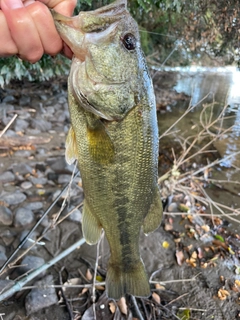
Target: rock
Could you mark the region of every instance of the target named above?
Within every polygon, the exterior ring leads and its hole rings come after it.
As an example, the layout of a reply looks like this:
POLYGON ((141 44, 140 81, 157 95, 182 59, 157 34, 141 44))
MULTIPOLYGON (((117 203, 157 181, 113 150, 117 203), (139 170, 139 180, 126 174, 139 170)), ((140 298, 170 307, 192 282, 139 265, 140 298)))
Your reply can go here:
POLYGON ((50 130, 51 130, 52 126, 50 122, 40 118, 36 119, 32 119, 31 122, 31 126, 35 129, 37 129, 41 131, 42 132, 46 132, 50 130))
POLYGON ((6 183, 9 182, 13 182, 15 180, 15 176, 11 171, 7 171, 3 173, 1 173, 0 178, 0 182, 6 183))
POLYGON ((8 95, 4 97, 2 101, 4 103, 15 102, 16 101, 15 97, 11 95, 8 95))
MULTIPOLYGON (((21 265, 19 268, 19 273, 22 274, 26 274, 24 273, 31 271, 29 270, 34 270, 38 268, 44 264, 45 262, 45 260, 43 258, 35 256, 30 255, 26 255, 28 256, 25 256, 21 263, 21 265)), ((46 272, 42 272, 39 276, 39 277, 44 276, 42 275, 46 272)))
POLYGON ((62 171, 68 172, 72 172, 74 170, 75 166, 74 164, 70 165, 67 164, 65 160, 65 157, 59 157, 61 158, 56 158, 48 160, 47 161, 49 164, 52 170, 56 172, 64 172, 62 171))
POLYGON ((0 206, 0 224, 5 225, 11 225, 13 221, 13 216, 12 211, 8 208, 4 206, 0 206))
POLYGON ((26 131, 26 134, 31 136, 31 135, 35 136, 33 135, 37 135, 41 134, 41 131, 38 129, 32 129, 28 128, 26 131))
POLYGON ((11 193, 12 192, 4 193, 2 196, 1 194, 0 200, 4 201, 5 202, 9 205, 16 205, 21 203, 26 200, 26 195, 23 193, 19 191, 18 191, 11 193))
MULTIPOLYGON (((28 247, 32 246, 33 242, 31 240, 35 241, 36 241, 38 234, 35 230, 31 235, 30 240, 27 241, 25 243, 22 248, 25 249, 30 248, 28 247)), ((29 230, 25 230, 23 231, 22 232, 20 238, 20 242, 26 237, 29 232, 29 230)), ((36 245, 31 249, 35 249, 36 250, 38 246, 36 245)))
POLYGON ((26 190, 31 188, 33 185, 30 181, 25 181, 21 183, 21 188, 26 190))
POLYGON ((0 245, 0 251, 4 253, 6 252, 6 248, 4 246, 0 245))
POLYGON ((19 105, 22 106, 28 106, 31 102, 31 98, 28 96, 22 96, 19 100, 19 105))
POLYGON ((7 259, 7 257, 5 253, 0 250, 0 265, 3 265, 4 263, 7 259))
MULTIPOLYGON (((58 298, 56 294, 56 292, 54 288, 48 288, 44 289, 38 288, 33 288, 30 293, 26 296, 25 303, 26 312, 28 316, 33 313, 51 306, 58 303, 58 298)), ((52 275, 48 275, 43 279, 34 283, 34 286, 39 287, 46 285, 50 286, 49 285, 53 284, 53 279, 52 275)))
POLYGON ((15 215, 14 226, 16 227, 25 226, 31 224, 34 220, 34 215, 32 211, 28 209, 24 208, 18 208, 16 211, 15 215))
POLYGON ((16 234, 15 234, 11 231, 9 230, 5 230, 1 232, 1 238, 6 246, 9 246, 16 238, 16 234))
POLYGON ((10 129, 8 129, 7 132, 5 132, 4 136, 11 137, 18 137, 20 136, 16 134, 16 132, 10 129))
POLYGON ((17 164, 13 164, 12 169, 15 174, 25 175, 32 172, 32 168, 27 164, 23 163, 19 163, 17 164))
POLYGON ((39 210, 43 208, 43 203, 39 201, 40 202, 31 202, 25 205, 24 208, 26 208, 30 210, 35 211, 39 210))
POLYGON ((58 177, 58 184, 65 184, 69 183, 71 179, 71 175, 69 174, 60 174, 58 177))
POLYGON ((14 155, 16 157, 18 157, 27 158, 31 156, 32 152, 28 150, 17 150, 14 155))
MULTIPOLYGON (((69 220, 77 222, 82 222, 82 214, 80 210, 79 209, 75 209, 72 213, 68 218, 69 220)), ((71 208, 67 211, 71 212, 70 211, 74 209, 75 208, 71 208)))
POLYGON ((170 212, 179 212, 178 203, 174 202, 173 202, 168 206, 167 211, 170 212))
POLYGON ((16 132, 17 132, 21 131, 20 132, 24 131, 28 128, 29 124, 29 122, 23 119, 18 119, 20 118, 16 119, 14 127, 16 132))
POLYGON ((42 177, 38 178, 31 176, 29 178, 34 185, 41 184, 39 185, 43 185, 46 184, 48 180, 47 179, 47 178, 42 177))

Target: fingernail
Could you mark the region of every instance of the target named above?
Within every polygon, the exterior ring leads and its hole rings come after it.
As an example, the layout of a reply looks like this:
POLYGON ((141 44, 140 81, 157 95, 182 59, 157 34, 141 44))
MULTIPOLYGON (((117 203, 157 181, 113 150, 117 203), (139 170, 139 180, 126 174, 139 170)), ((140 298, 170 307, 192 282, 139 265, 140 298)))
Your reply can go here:
POLYGON ((15 9, 24 7, 23 6, 23 4, 21 0, 2 0, 2 1, 5 5, 7 7, 10 9, 15 9))

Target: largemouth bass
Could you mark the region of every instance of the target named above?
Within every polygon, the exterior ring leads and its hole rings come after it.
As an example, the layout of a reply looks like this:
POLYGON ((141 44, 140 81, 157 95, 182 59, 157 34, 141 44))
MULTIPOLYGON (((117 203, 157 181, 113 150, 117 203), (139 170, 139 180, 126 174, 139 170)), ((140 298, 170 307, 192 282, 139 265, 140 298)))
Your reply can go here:
POLYGON ((111 255, 109 260, 106 281, 106 290, 109 297, 118 299, 126 294, 131 294, 135 296, 150 296, 149 282, 139 253, 139 238, 142 225, 145 235, 153 231, 159 226, 162 216, 162 206, 157 182, 158 174, 158 131, 156 115, 155 99, 151 79, 149 75, 144 56, 141 50, 138 26, 127 10, 127 1, 120 0, 94 11, 82 12, 77 16, 71 18, 63 16, 57 13, 53 13, 56 26, 62 38, 74 53, 68 82, 69 102, 71 125, 66 142, 66 159, 69 164, 77 159, 82 179, 85 197, 84 201, 82 223, 83 234, 88 244, 97 244, 103 228, 110 246, 111 255))

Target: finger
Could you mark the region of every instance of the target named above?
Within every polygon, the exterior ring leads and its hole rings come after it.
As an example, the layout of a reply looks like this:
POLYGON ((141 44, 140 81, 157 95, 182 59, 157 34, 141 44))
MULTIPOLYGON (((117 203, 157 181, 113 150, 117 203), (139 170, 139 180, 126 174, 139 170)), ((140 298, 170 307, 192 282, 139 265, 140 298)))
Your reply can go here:
POLYGON ((61 51, 63 46, 62 41, 55 27, 55 25, 51 14, 48 8, 43 4, 37 1, 36 2, 26 7, 26 8, 32 19, 33 20, 37 30, 45 53, 52 55, 56 55, 57 53, 61 51))
POLYGON ((5 57, 17 54, 18 53, 18 49, 11 36, 10 30, 9 30, 6 19, 2 11, 0 9, 0 38, 3 45, 0 45, 0 55, 1 57, 5 57))
POLYGON ((38 0, 40 1, 46 5, 50 8, 51 8, 64 15, 70 16, 72 15, 77 2, 77 0, 38 0))
POLYGON ((20 1, 14 0, 1 0, 1 6, 2 10, 6 18, 7 23, 11 33, 11 36, 17 47, 19 55, 22 59, 27 60, 34 63, 40 59, 43 54, 43 49, 41 41, 38 32, 32 19, 26 7, 20 7, 20 1))

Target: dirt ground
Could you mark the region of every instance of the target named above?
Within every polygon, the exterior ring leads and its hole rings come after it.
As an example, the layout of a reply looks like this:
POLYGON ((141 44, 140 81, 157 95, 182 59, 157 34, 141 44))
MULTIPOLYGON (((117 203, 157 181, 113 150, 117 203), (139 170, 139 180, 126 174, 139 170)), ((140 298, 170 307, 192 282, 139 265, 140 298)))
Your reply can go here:
MULTIPOLYGON (((240 243, 239 230, 226 219, 186 214, 178 208, 186 204, 186 196, 180 192, 169 196, 165 203, 165 213, 161 227, 149 236, 142 235, 140 240, 141 254, 151 281, 152 296, 147 299, 126 297, 126 302, 117 303, 107 298, 104 292, 104 285, 97 285, 95 310, 97 319, 197 319, 233 320, 240 319, 240 243)), ((15 113, 19 115, 0 141, 0 178, 0 265, 4 262, 17 247, 26 234, 36 223, 66 184, 70 181, 73 169, 64 162, 64 145, 69 124, 69 117, 67 107, 67 97, 66 78, 54 82, 37 84, 19 82, 0 90, 0 111, 1 117, 0 130, 4 129, 15 113), (28 212, 23 218, 20 208, 28 212)), ((28 288, 14 294, 0 304, 0 319, 9 320, 81 319, 86 320, 94 319, 91 284, 93 280, 97 251, 97 247, 84 244, 65 257, 27 284, 28 288), (61 289, 63 283, 83 285, 81 287, 61 289), (49 284, 59 287, 49 288, 49 284)), ((55 257, 82 237, 81 228, 81 207, 60 223, 56 224, 56 217, 65 198, 67 204, 57 221, 81 203, 84 196, 79 177, 74 180, 69 196, 63 195, 32 235, 33 241, 48 230, 41 240, 44 244, 35 244, 24 256, 34 257, 34 261, 27 269, 23 256, 1 274, 0 283, 1 291, 11 280, 18 281, 26 273, 55 257)), ((103 240, 100 246, 97 274, 97 281, 104 282, 109 252, 107 241, 103 240)), ((19 251, 14 259, 22 254, 32 243, 28 241, 19 251)))

